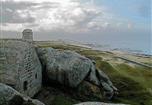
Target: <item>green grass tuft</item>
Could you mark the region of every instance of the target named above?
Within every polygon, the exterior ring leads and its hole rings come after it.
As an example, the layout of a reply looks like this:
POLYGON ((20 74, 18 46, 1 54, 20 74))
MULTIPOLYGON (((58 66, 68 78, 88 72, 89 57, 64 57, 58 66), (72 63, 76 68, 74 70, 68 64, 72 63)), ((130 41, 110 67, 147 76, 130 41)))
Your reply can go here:
POLYGON ((75 104, 75 100, 62 96, 56 96, 52 102, 52 105, 71 105, 75 104))

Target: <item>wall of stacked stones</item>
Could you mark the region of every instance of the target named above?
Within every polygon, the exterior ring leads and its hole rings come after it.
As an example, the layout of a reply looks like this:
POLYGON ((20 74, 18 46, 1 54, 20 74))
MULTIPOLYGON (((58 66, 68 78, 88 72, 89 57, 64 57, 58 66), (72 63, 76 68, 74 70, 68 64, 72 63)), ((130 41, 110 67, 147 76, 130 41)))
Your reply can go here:
POLYGON ((1 57, 0 61, 1 59, 0 66, 1 64, 0 71, 0 81, 8 84, 14 87, 15 87, 16 81, 18 81, 14 78, 17 78, 17 65, 19 62, 19 61, 17 57, 17 51, 16 53, 17 49, 16 48, 12 48, 12 44, 11 46, 12 43, 10 43, 7 45, 6 41, 2 40, 0 42, 1 43, 0 46, 0 51, 1 57))
POLYGON ((32 96, 40 90, 41 86, 42 82, 41 84, 42 79, 41 66, 40 62, 34 47, 33 47, 32 43, 29 43, 25 41, 19 40, 6 40, 0 43, 4 43, 2 44, 1 44, 4 48, 1 47, 1 53, 5 53, 6 59, 7 60, 3 61, 3 66, 1 70, 0 71, 4 73, 2 73, 0 74, 2 78, 1 77, 1 81, 10 85, 14 87, 15 89, 24 94, 27 94, 28 96, 32 96))

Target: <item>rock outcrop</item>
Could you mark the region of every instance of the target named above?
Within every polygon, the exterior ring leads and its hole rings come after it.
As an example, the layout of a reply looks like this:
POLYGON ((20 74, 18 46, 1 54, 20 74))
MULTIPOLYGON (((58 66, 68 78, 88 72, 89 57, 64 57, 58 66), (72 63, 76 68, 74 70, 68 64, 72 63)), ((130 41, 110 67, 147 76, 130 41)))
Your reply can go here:
POLYGON ((112 98, 114 94, 117 90, 113 85, 109 78, 108 78, 106 74, 104 74, 101 70, 97 70, 93 62, 89 59, 75 52, 70 51, 66 50, 62 51, 56 49, 50 48, 37 48, 37 52, 38 54, 43 67, 45 69, 46 75, 49 79, 51 81, 55 81, 60 83, 60 84, 72 87, 76 87, 84 80, 86 80, 96 85, 105 90, 105 95, 110 99, 112 98))
POLYGON ((84 103, 74 104, 77 105, 127 105, 125 104, 116 104, 108 103, 96 102, 82 102, 84 103))
POLYGON ((74 52, 69 51, 65 51, 61 52, 58 50, 51 48, 39 48, 38 50, 38 54, 41 61, 44 67, 45 65, 46 67, 46 71, 50 80, 54 80, 59 82, 60 83, 65 85, 69 85, 71 87, 75 87, 86 77, 89 72, 89 71, 93 65, 92 64, 90 60, 74 52))
POLYGON ((21 94, 17 91, 10 87, 4 84, 0 83, 0 105, 45 105, 43 103, 37 100, 33 99, 30 98, 26 96, 21 94))

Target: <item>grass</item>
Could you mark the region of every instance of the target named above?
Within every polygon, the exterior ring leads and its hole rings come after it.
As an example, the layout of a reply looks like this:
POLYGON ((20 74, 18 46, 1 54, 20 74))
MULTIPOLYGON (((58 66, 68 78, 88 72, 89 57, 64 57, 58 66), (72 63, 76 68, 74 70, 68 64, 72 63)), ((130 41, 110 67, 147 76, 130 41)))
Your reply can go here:
POLYGON ((79 84, 78 88, 76 90, 75 95, 78 100, 85 101, 97 101, 102 100, 103 97, 102 96, 100 88, 99 88, 96 86, 86 81, 82 81, 84 82, 81 82, 81 84, 79 84))
MULTIPOLYGON (((108 53, 100 51, 96 51, 89 49, 82 49, 82 48, 70 45, 44 45, 40 47, 51 47, 64 50, 72 50, 77 52, 91 59, 96 61, 96 66, 107 74, 113 83, 119 90, 119 94, 116 98, 112 100, 112 102, 129 104, 134 105, 152 105, 152 71, 149 69, 141 67, 136 66, 134 67, 130 66, 126 63, 115 63, 115 60, 111 62, 105 61, 104 62, 104 58, 109 57, 113 57, 112 53, 108 53)), ((61 100, 57 98, 56 100, 58 100, 55 102, 59 102, 60 101, 65 103, 65 105, 70 105, 71 100, 69 103, 65 101, 67 100, 61 99, 61 100)), ((54 105, 58 105, 60 104, 56 104, 54 105)))
POLYGON ((107 62, 103 61, 97 63, 100 63, 97 66, 107 74, 110 78, 114 84, 119 90, 119 95, 112 101, 115 102, 120 102, 129 104, 134 105, 151 105, 152 103, 152 95, 149 91, 149 89, 152 89, 152 73, 151 71, 144 68, 138 67, 136 67, 134 68, 126 64, 117 64, 115 68, 107 62))
POLYGON ((52 102, 52 105, 71 105, 76 104, 75 100, 62 96, 56 96, 52 102))
POLYGON ((132 67, 128 65, 124 64, 120 64, 118 65, 117 66, 118 72, 123 75, 127 76, 129 78, 133 79, 133 80, 141 83, 143 87, 144 86, 146 88, 147 88, 151 87, 152 89, 152 71, 150 69, 139 67, 132 67))

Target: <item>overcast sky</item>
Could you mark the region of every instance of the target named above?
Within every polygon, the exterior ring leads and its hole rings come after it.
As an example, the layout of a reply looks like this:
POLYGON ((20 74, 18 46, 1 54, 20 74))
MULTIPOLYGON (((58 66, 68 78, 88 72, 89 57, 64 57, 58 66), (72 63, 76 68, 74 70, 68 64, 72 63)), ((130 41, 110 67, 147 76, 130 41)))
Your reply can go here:
POLYGON ((1 15, 0 13, 1 21, 1 37, 20 37, 23 29, 27 28, 31 28, 35 32, 34 36, 35 40, 44 40, 63 39, 67 39, 80 41, 101 42, 113 42, 118 44, 126 40, 130 43, 136 42, 139 43, 147 43, 146 47, 150 49, 150 45, 151 33, 150 34, 151 26, 151 4, 152 6, 151 0, 1 0, 1 15))

